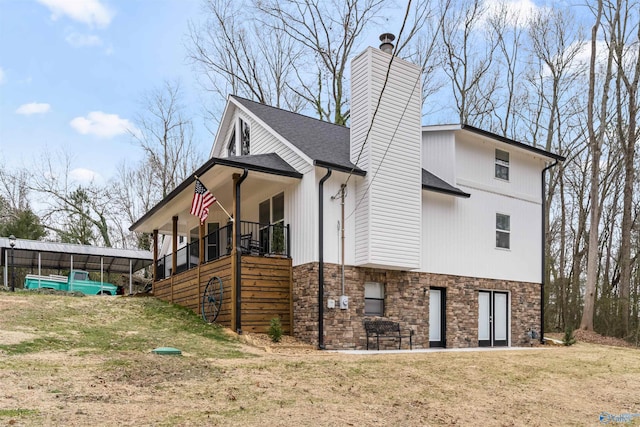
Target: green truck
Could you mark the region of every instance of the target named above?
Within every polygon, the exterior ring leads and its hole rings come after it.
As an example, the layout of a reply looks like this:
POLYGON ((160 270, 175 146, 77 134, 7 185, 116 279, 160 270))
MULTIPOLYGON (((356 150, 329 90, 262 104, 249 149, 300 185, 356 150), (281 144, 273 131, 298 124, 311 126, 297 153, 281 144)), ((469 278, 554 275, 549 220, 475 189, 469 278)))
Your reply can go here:
POLYGON ((44 276, 30 274, 26 276, 24 284, 24 289, 35 289, 42 288, 73 292, 80 292, 89 295, 111 295, 122 294, 122 287, 108 283, 89 280, 89 272, 78 270, 71 270, 69 276, 54 275, 44 276))

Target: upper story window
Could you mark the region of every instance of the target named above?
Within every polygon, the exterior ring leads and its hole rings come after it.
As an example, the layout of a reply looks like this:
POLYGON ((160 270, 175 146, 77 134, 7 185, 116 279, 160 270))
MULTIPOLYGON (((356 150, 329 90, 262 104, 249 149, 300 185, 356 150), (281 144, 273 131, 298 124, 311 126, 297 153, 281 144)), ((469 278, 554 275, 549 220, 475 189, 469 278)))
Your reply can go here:
POLYGON ((364 287, 364 302, 365 300, 364 314, 368 316, 384 316, 384 286, 382 283, 374 282, 365 282, 364 287))
POLYGON ((236 134, 235 129, 234 129, 229 140, 227 148, 227 157, 231 157, 236 155, 236 134))
POLYGON ((495 149, 495 176, 496 178, 508 181, 509 179, 509 153, 503 150, 495 149))
POLYGON ((250 127, 248 123, 240 119, 241 137, 241 155, 250 155, 250 127))
POLYGON ((496 248, 510 249, 510 216, 505 214, 496 213, 496 248))

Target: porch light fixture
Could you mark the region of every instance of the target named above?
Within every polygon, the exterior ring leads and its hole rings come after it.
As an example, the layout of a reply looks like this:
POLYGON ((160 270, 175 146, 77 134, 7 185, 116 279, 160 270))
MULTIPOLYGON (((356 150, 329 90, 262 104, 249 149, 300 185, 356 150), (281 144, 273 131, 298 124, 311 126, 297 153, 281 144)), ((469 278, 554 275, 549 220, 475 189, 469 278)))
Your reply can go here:
POLYGON ((10 261, 11 265, 11 276, 10 280, 11 280, 10 288, 11 292, 15 292, 15 284, 14 263, 14 249, 16 242, 16 238, 14 235, 10 235, 9 238, 9 242, 11 249, 10 253, 11 257, 10 261))
POLYGON ((385 33, 379 36, 379 38, 382 43, 379 45, 380 50, 389 54, 392 54, 394 47, 393 43, 392 43, 395 39, 394 35, 390 33, 385 33))

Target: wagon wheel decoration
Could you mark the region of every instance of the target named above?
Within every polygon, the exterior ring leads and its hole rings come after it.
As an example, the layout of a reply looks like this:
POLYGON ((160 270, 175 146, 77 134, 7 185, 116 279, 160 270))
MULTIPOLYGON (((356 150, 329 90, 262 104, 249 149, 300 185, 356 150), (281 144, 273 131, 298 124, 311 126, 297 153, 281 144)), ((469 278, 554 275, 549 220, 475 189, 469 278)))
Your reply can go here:
POLYGON ((203 294, 202 303, 202 316, 205 322, 209 323, 213 323, 218 316, 221 308, 223 296, 223 282, 219 277, 215 276, 208 281, 203 294))

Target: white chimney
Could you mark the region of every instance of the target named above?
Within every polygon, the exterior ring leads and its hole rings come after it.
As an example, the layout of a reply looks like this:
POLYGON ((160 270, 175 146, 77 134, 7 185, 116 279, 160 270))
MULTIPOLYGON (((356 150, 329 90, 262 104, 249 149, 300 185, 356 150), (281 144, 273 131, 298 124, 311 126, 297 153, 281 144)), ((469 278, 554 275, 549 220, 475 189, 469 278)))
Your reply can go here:
POLYGON ((392 269, 410 270, 419 268, 422 248, 421 123, 421 70, 417 65, 392 56, 394 35, 384 34, 379 38, 382 42, 381 50, 370 47, 351 61, 351 148, 351 161, 368 173, 357 182, 355 199, 360 203, 355 212, 356 230, 356 265, 392 269), (389 77, 385 86, 385 78, 391 62, 389 77))

